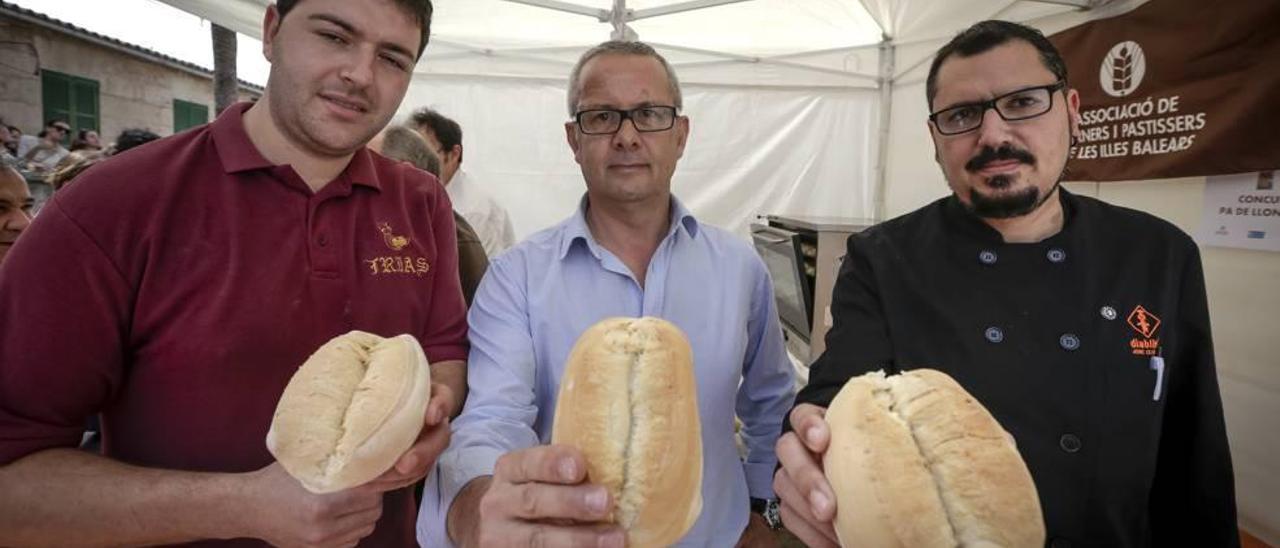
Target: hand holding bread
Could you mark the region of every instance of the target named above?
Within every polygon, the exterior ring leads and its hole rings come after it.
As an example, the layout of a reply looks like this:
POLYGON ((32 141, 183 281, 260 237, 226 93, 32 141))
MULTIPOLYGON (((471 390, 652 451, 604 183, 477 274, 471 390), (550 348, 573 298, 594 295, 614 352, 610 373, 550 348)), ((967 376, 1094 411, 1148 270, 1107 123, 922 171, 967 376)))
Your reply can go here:
POLYGON ((1043 545, 1045 533, 1038 495, 1029 472, 1010 437, 987 410, 950 377, 936 370, 920 369, 889 377, 878 371, 848 380, 825 413, 829 443, 822 454, 823 469, 836 498, 834 530, 841 545, 880 547, 1031 547, 1043 545))

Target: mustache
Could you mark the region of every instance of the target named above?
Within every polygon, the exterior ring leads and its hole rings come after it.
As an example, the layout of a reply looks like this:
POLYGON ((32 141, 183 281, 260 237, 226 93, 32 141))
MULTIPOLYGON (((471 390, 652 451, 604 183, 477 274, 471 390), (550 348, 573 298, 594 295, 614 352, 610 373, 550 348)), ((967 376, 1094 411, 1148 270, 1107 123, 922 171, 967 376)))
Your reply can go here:
POLYGON ((992 162, 1004 160, 1015 160, 1024 163, 1034 165, 1036 161, 1035 157, 1028 151, 1016 148, 1010 145, 1002 145, 1001 147, 995 148, 988 146, 984 146, 981 152, 965 163, 965 169, 971 172, 977 171, 982 169, 992 162))

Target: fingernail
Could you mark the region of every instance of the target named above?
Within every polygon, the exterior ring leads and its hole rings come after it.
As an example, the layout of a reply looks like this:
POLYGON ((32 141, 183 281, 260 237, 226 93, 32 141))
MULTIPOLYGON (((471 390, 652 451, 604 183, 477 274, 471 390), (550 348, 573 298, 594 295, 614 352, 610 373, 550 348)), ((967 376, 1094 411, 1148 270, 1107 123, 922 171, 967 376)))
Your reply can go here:
POLYGON ((413 455, 408 455, 401 460, 401 466, 397 467, 398 471, 402 473, 406 473, 413 470, 416 465, 416 457, 413 455))
POLYGON ((806 432, 806 439, 812 444, 816 444, 820 442, 818 428, 816 427, 809 427, 806 432))
POLYGON ((559 468, 562 478, 567 481, 571 481, 577 478, 577 467, 575 462, 571 459, 566 458, 561 460, 559 468))
POLYGON ((600 514, 604 513, 608 500, 607 491, 603 488, 596 488, 585 496, 585 501, 586 505, 591 512, 595 514, 600 514))
POLYGON ((622 548, 624 545, 624 537, 622 531, 612 531, 599 537, 598 547, 603 548, 622 548))
POLYGON ((822 513, 824 514, 828 512, 830 508, 830 500, 822 493, 816 490, 811 492, 809 499, 815 513, 822 513))

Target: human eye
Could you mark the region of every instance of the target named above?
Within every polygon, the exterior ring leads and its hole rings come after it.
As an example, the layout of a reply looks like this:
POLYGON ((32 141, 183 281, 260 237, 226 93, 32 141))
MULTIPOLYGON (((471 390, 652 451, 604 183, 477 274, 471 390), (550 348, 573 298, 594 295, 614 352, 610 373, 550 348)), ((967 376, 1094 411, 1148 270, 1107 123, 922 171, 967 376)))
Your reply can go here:
POLYGON ((979 114, 980 107, 971 105, 969 106, 962 106, 953 108, 943 112, 942 120, 949 126, 962 126, 971 123, 979 114))
POLYGON ((1045 101, 1043 90, 1037 89, 1017 92, 1008 96, 1001 100, 1001 104, 1002 108, 1016 112, 1034 111, 1041 109, 1045 101))
POLYGON ((397 55, 387 53, 389 54, 382 54, 381 59, 393 68, 402 71, 407 71, 410 65, 408 62, 397 55))

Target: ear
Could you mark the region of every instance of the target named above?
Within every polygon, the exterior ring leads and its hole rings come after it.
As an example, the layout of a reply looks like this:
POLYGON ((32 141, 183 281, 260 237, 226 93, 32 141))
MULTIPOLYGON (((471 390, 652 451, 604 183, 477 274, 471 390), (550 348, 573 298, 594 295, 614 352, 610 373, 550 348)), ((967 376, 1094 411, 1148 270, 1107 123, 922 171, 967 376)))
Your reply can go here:
POLYGON ((1074 89, 1068 89, 1066 95, 1066 102, 1068 110, 1070 134, 1078 140, 1080 137, 1080 121, 1081 119, 1079 111, 1080 101, 1078 91, 1074 89))
POLYGON ((576 122, 570 121, 564 124, 567 142, 574 154, 575 162, 581 164, 580 155, 579 157, 580 147, 579 136, 576 130, 576 122))
POLYGON ((263 54, 268 62, 274 62, 273 55, 273 43, 280 26, 280 16, 275 3, 268 6, 264 17, 262 38, 263 50, 263 54))
POLYGON ((459 144, 453 147, 451 151, 451 155, 455 157, 457 164, 461 164, 463 159, 463 145, 459 144))
POLYGON ((675 129, 677 133, 677 159, 681 158, 685 149, 690 130, 690 121, 688 117, 682 115, 677 118, 675 129))
POLYGON ((925 123, 931 138, 931 142, 933 146, 935 163, 940 165, 942 164, 937 142, 938 136, 935 131, 933 123, 927 120, 925 123))

